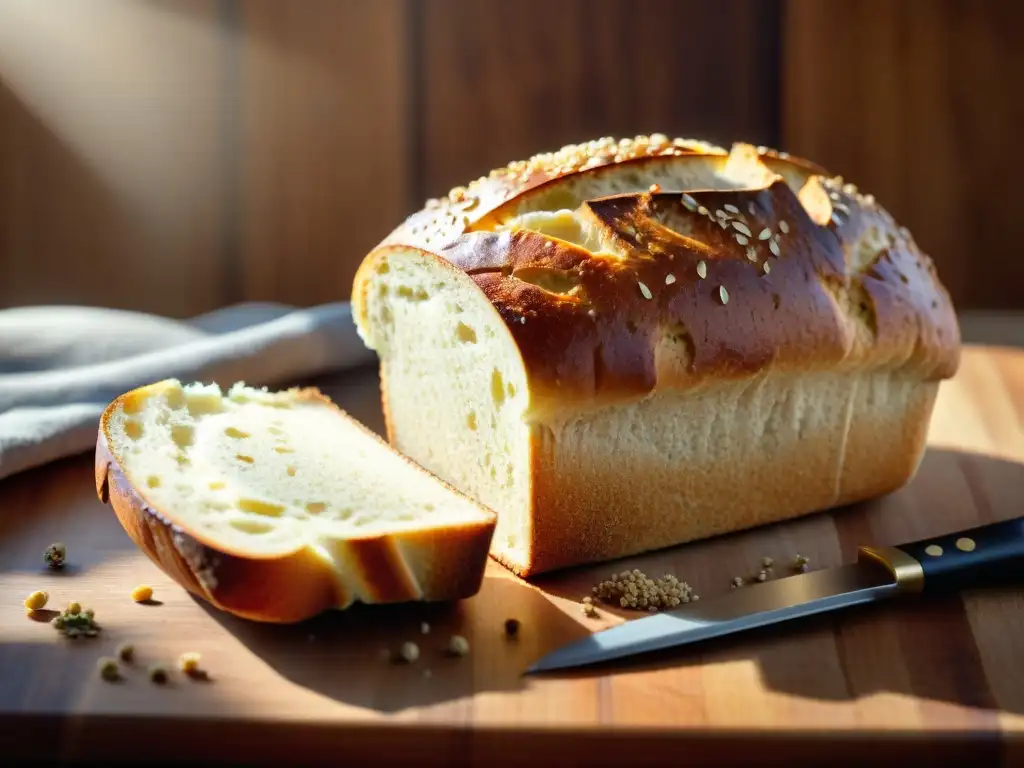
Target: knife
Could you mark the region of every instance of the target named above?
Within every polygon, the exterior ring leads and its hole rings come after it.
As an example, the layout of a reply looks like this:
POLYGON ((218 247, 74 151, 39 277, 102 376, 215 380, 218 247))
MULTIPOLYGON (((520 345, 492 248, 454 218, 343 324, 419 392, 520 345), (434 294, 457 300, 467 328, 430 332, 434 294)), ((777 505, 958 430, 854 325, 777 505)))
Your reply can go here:
POLYGON ((526 670, 526 674, 578 667, 706 640, 795 619, 900 596, 975 588, 1024 579, 1024 516, 967 530, 893 547, 861 546, 855 563, 745 586, 713 600, 690 603, 670 611, 632 620, 553 651, 526 670))

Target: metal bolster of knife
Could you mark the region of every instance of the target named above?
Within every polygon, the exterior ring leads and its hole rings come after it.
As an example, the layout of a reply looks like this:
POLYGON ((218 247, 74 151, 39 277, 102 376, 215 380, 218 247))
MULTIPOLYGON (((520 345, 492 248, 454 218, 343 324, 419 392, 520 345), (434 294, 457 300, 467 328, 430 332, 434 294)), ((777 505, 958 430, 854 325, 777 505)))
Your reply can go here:
POLYGON ((899 548, 893 547, 879 547, 863 546, 859 548, 858 561, 871 561, 888 569, 895 579, 899 589, 904 592, 914 593, 921 592, 924 587, 924 571, 920 562, 899 548))

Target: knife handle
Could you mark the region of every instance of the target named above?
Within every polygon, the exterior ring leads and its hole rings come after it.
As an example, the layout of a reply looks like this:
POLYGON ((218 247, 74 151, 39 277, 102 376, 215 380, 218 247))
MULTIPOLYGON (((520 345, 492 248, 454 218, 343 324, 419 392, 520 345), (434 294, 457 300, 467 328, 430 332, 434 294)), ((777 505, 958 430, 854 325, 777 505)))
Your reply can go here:
POLYGON ((919 566, 918 572, 904 559, 901 580, 899 567, 893 569, 902 586, 907 586, 915 591, 947 591, 1009 583, 1024 579, 1024 516, 1012 519, 902 545, 891 548, 913 559, 919 566))

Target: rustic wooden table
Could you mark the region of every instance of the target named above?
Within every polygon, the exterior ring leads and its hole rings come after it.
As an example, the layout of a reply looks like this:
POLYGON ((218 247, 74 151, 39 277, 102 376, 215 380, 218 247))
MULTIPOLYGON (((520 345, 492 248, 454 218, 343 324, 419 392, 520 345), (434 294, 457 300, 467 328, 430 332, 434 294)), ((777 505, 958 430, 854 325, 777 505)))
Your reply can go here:
MULTIPOLYGON (((480 595, 459 605, 360 608, 290 627, 256 625, 218 614, 187 595, 136 550, 93 489, 91 457, 84 456, 0 482, 0 748, 5 760, 26 757, 73 759, 199 758, 238 761, 364 763, 369 757, 411 766, 434 764, 639 764, 661 760, 817 762, 969 759, 980 764, 1020 764, 1024 757, 1024 596, 1019 588, 876 606, 593 671, 533 679, 519 674, 531 661, 561 644, 624 619, 605 609, 597 620, 583 617, 578 601, 600 577, 624 567, 678 574, 708 600, 727 590, 731 576, 750 572, 764 555, 783 561, 800 551, 820 568, 852 560, 859 543, 899 543, 1020 514, 1024 503, 1024 352, 968 347, 958 376, 944 386, 934 415, 928 453, 916 479, 904 490, 872 503, 602 566, 571 570, 526 584, 492 563, 480 595), (35 589, 47 590, 58 609, 74 599, 94 608, 104 631, 95 639, 71 641, 26 615, 21 600, 35 589), (143 665, 199 651, 211 677, 206 683, 177 678, 161 689, 147 681, 143 665), (118 684, 103 683, 95 673, 95 660, 125 640, 135 643, 140 665, 118 684), (399 667, 380 660, 380 651, 414 639, 424 650, 417 664, 399 667), (57 539, 68 544, 70 566, 61 574, 41 568, 42 549, 57 539), (447 658, 440 649, 455 631, 469 638, 472 652, 464 659, 447 658), (154 586, 157 605, 134 604, 128 594, 140 582, 154 586), (522 622, 518 640, 503 639, 503 622, 513 616, 522 622)), ((320 385, 359 418, 380 430, 376 374, 371 369, 320 385)))

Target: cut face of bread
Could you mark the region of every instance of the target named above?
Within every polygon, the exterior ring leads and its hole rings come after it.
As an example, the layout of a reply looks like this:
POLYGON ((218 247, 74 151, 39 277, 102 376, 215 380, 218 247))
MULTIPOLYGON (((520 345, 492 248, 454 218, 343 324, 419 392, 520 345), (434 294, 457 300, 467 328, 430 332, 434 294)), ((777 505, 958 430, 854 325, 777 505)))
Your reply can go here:
POLYGON ((495 516, 409 461, 317 393, 308 391, 269 392, 237 385, 225 394, 216 386, 187 385, 168 380, 130 393, 113 402, 102 421, 97 468, 101 494, 104 484, 124 525, 146 552, 173 575, 188 571, 184 584, 228 610, 264 620, 291 620, 356 601, 373 602, 464 597, 479 587, 495 516), (269 577, 283 579, 268 588, 269 577))
POLYGON ((371 346, 378 351, 382 362, 381 379, 388 383, 385 404, 392 443, 412 452, 422 466, 442 471, 446 480, 487 507, 501 510, 495 534, 495 547, 510 563, 526 559, 529 539, 530 458, 529 432, 522 418, 529 400, 521 355, 502 318, 469 277, 416 250, 395 249, 375 266, 380 279, 372 286, 379 300, 374 301, 371 346))

